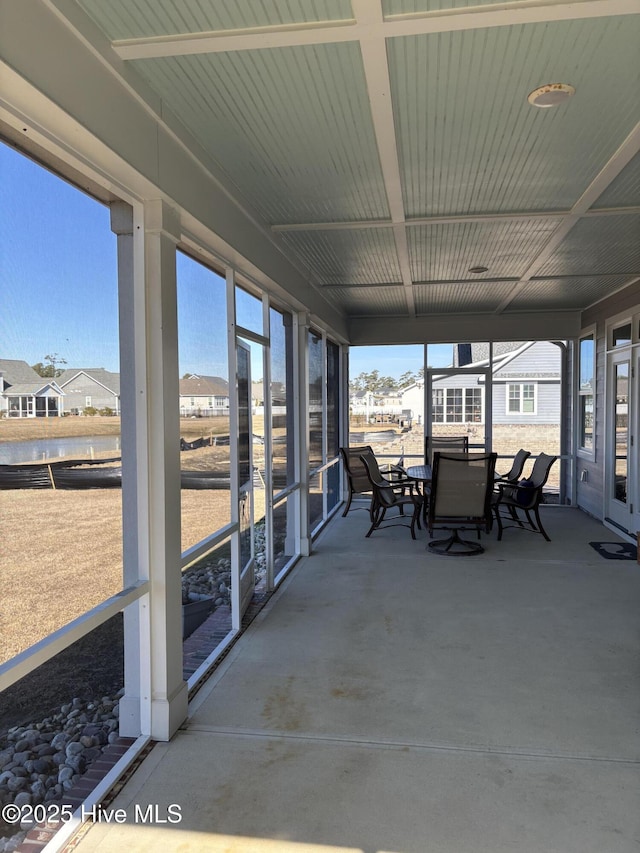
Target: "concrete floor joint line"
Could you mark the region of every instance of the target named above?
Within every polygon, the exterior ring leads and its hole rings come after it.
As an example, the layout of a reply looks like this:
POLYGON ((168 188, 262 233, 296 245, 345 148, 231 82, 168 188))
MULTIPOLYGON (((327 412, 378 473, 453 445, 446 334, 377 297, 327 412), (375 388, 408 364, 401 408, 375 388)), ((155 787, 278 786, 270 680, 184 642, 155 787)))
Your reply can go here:
POLYGON ((403 741, 386 741, 334 735, 315 735, 307 733, 295 734, 283 731, 250 730, 194 724, 182 730, 186 734, 192 733, 220 735, 230 737, 252 738, 262 740, 278 739, 335 745, 345 745, 360 746, 384 749, 402 749, 406 748, 418 750, 459 753, 471 753, 504 756, 518 758, 543 759, 622 764, 634 766, 640 765, 640 758, 633 758, 618 756, 599 756, 528 750, 502 746, 479 746, 413 742, 403 741))

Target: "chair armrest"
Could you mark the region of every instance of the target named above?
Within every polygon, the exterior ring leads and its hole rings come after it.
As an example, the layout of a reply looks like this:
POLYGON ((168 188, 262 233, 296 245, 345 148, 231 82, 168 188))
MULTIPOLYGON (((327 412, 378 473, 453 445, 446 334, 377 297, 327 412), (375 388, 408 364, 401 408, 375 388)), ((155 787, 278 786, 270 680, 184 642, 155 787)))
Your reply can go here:
POLYGON ((506 481, 500 481, 496 483, 498 490, 498 502, 503 501, 509 501, 513 500, 515 502, 518 489, 518 486, 511 483, 505 480, 506 481))
POLYGON ((500 483, 498 489, 497 503, 503 502, 527 509, 533 508, 541 491, 541 486, 500 483))
POLYGON ((406 470, 400 464, 395 464, 391 466, 389 470, 392 475, 396 475, 402 477, 406 477, 406 470))
POLYGON ((404 486, 408 486, 416 482, 408 477, 386 478, 383 473, 382 477, 387 485, 391 485, 395 487, 400 485, 404 486))

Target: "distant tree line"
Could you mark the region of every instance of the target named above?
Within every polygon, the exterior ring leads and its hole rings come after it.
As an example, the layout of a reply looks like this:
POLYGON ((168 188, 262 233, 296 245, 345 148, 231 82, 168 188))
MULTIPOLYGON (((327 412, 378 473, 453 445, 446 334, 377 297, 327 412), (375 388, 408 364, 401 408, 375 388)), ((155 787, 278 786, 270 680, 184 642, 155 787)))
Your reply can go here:
POLYGON ((349 384, 351 393, 355 393, 361 391, 377 392, 388 391, 393 392, 402 390, 415 382, 424 378, 424 368, 420 368, 417 372, 405 371, 398 379, 387 376, 381 376, 379 370, 374 370, 370 372, 363 372, 351 380, 349 384))

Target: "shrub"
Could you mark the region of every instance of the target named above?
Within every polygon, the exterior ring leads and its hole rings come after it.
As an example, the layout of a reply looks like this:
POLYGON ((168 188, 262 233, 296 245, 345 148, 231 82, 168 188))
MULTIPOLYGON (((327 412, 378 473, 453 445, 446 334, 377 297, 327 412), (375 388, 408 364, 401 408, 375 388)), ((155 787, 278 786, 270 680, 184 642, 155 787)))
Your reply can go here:
POLYGON ((84 414, 88 416, 93 416, 98 414, 98 410, 94 407, 92 406, 88 406, 84 408, 84 414))

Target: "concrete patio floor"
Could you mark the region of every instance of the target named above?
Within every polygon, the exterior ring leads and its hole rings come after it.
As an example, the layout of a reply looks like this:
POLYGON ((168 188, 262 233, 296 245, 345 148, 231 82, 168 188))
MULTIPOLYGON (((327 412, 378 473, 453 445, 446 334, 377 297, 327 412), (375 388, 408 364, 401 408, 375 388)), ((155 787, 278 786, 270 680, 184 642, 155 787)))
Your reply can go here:
POLYGON ((407 529, 392 527, 365 539, 368 514, 359 510, 333 520, 315 543, 313 556, 300 562, 192 702, 189 721, 169 744, 157 744, 109 807, 126 809, 126 825, 95 823, 74 848, 79 853, 114 851, 241 851, 407 853, 625 853, 640 850, 640 566, 634 561, 605 560, 588 543, 619 538, 576 509, 545 507, 542 515, 552 540, 510 529, 499 544, 493 534, 483 537, 484 555, 454 559, 427 553, 425 531, 413 542, 407 529), (157 805, 162 816, 171 803, 180 807, 182 821, 173 825, 135 823, 135 806, 157 805))

